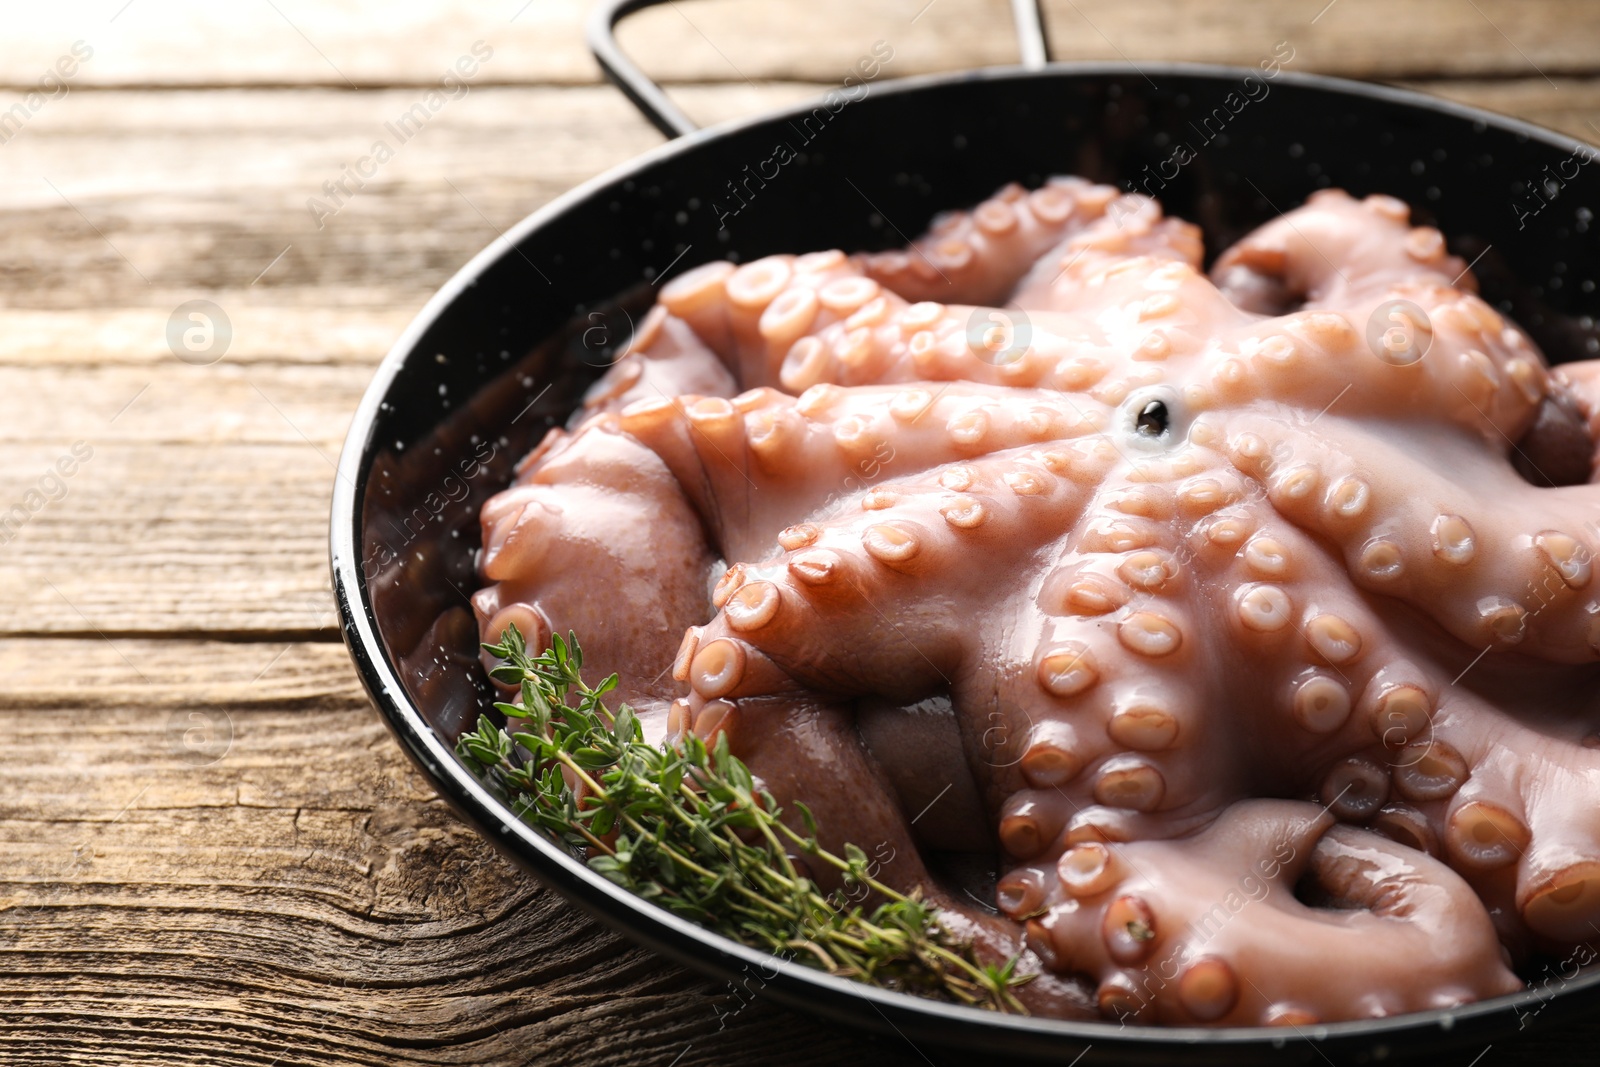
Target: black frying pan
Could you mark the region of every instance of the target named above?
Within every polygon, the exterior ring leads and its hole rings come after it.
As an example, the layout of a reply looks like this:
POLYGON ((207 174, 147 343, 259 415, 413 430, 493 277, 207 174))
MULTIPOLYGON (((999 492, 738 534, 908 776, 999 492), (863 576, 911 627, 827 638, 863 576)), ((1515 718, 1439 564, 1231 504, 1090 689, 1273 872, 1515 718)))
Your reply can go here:
POLYGON ((401 744, 454 808, 509 856, 585 910, 652 948, 705 972, 755 983, 778 1002, 853 1026, 911 1036, 926 1055, 946 1050, 1073 1063, 1137 1063, 1236 1064, 1431 1059, 1456 1046, 1471 1053, 1536 1016, 1541 1023, 1600 1002, 1600 972, 1555 967, 1527 993, 1453 1010, 1294 1031, 1139 1028, 1009 1017, 878 991, 773 958, 713 936, 610 885, 513 817, 453 759, 453 740, 487 702, 470 610, 478 507, 509 481, 511 464, 574 410, 584 387, 621 353, 662 277, 719 257, 745 261, 771 253, 889 248, 921 230, 936 211, 977 202, 1005 182, 1067 173, 1149 190, 1174 214, 1201 223, 1215 251, 1325 185, 1398 195, 1451 238, 1451 251, 1473 261, 1488 298, 1515 316, 1556 363, 1599 354, 1600 251, 1588 229, 1600 186, 1593 149, 1548 130, 1409 92, 1321 77, 1191 65, 1050 65, 1033 0, 1016 0, 1024 66, 851 86, 845 106, 810 105, 700 131, 618 50, 611 31, 619 17, 654 0, 603 0, 590 23, 591 46, 609 74, 657 127, 676 139, 544 206, 475 258, 424 309, 382 364, 357 413, 340 462, 332 513, 332 567, 346 641, 368 691, 401 744), (796 153, 733 211, 727 183, 759 170, 782 142, 796 153), (1181 169, 1168 164, 1179 141, 1198 150, 1181 169))

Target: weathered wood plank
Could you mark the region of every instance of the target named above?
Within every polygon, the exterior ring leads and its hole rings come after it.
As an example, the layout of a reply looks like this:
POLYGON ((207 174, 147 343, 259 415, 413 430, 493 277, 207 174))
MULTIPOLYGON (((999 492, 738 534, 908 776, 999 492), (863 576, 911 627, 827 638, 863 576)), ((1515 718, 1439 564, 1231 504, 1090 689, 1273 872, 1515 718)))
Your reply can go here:
MULTIPOLYGON (((1379 0, 1297 3, 1264 0, 1044 0, 1054 59, 1063 61, 1208 62, 1253 67, 1284 41, 1295 50, 1291 69, 1369 78, 1550 75, 1594 71, 1594 52, 1582 40, 1600 28, 1600 10, 1579 0, 1478 0, 1474 5, 1447 0, 1413 0, 1402 5, 1379 0)), ((623 27, 622 40, 655 75, 670 81, 790 78, 837 83, 877 39, 896 49, 890 76, 1016 62, 1009 6, 972 0, 929 5, 924 1, 862 4, 841 0, 809 4, 743 3, 738 0, 702 0, 644 11, 623 27)))
POLYGON ((332 634, 336 629, 327 577, 328 510, 342 438, 372 371, 365 362, 306 364, 271 362, 191 366, 169 356, 163 364, 0 365, 0 604, 0 633, 135 633, 332 634))
MULTIPOLYGON (((100 707, 161 724, 177 709, 216 708, 229 716, 239 711, 291 711, 345 712, 369 707, 343 644, 335 640, 308 642, 290 640, 251 642, 93 637, 77 638, 0 638, 0 710, 11 712, 84 710, 100 707)), ((86 711, 85 722, 95 721, 86 711)))
MULTIPOLYGON (((482 89, 448 106, 403 144, 385 127, 416 100, 412 90, 353 94, 333 90, 88 93, 71 95, 0 151, 0 226, 8 252, 0 268, 0 308, 173 307, 202 290, 227 292, 228 306, 414 307, 504 228, 562 191, 659 143, 661 139, 611 88, 572 89, 482 89), (330 196, 324 187, 344 177, 382 139, 395 153, 352 197, 330 196), (118 153, 114 176, 103 163, 108 149, 118 153)), ((765 91, 739 87, 689 92, 700 113, 720 119, 811 94, 815 87, 787 86, 765 91)))
MULTIPOLYGON (((179 303, 200 296, 217 301, 236 322, 236 359, 373 360, 434 290, 502 229, 567 188, 660 142, 612 89, 482 89, 443 111, 319 230, 306 202, 364 153, 411 96, 404 91, 354 94, 334 90, 76 93, 3 150, 7 166, 0 170, 0 230, 8 253, 0 265, 0 360, 162 360, 165 319, 179 303), (108 142, 119 152, 114 181, 101 161, 108 142)), ((1554 90, 1537 78, 1511 81, 1424 83, 1425 87, 1600 141, 1591 123, 1600 111, 1600 79, 1561 79, 1554 90)), ((688 89, 679 94, 692 112, 709 120, 747 114, 814 95, 818 85, 787 84, 688 89)))
MULTIPOLYGON (((329 364, 351 362, 370 368, 394 342, 423 302, 410 292, 378 292, 370 297, 384 306, 337 306, 341 293, 306 289, 207 289, 203 294, 228 314, 233 337, 219 365, 236 366, 269 363, 329 364), (306 305, 287 302, 303 296, 306 305), (312 303, 320 297, 328 303, 312 303)), ((0 308, 0 363, 36 368, 52 367, 54 374, 65 374, 67 368, 111 365, 143 367, 147 373, 177 364, 165 334, 173 307, 153 306, 59 310, 20 307, 0 308)))
POLYGON ((7 739, 0 760, 0 1060, 8 1064, 442 1064, 811 1062, 863 1052, 896 1063, 914 1062, 911 1051, 876 1046, 759 1004, 720 1020, 740 1005, 721 986, 688 974, 599 927, 497 855, 430 794, 353 687, 342 646, 296 644, 263 671, 264 645, 33 640, 0 642, 0 727, 7 739), (184 742, 197 714, 232 743, 202 750, 184 742), (153 684, 126 677, 122 655, 137 659, 153 684))
MULTIPOLYGON (((333 86, 435 85, 478 42, 493 52, 473 75, 478 82, 571 84, 597 81, 598 70, 581 43, 586 0, 499 0, 493 4, 382 5, 375 0, 334 5, 297 0, 218 7, 199 0, 141 0, 121 12, 118 4, 32 5, 10 18, 0 49, 0 67, 12 89, 31 89, 78 40, 94 50, 71 79, 78 86, 328 85, 333 86)), ((1333 5, 1252 0, 1046 0, 1056 57, 1065 60, 1189 60, 1252 65, 1282 39, 1295 43, 1301 68, 1366 77, 1551 75, 1591 70, 1600 12, 1583 0, 1411 0, 1341 0, 1333 5)), ((643 65, 664 79, 683 82, 789 79, 837 82, 877 39, 893 45, 895 76, 1014 62, 1016 49, 1004 0, 966 0, 930 4, 925 0, 810 0, 806 3, 684 0, 637 15, 623 27, 622 39, 643 65)))
MULTIPOLYGON (((370 359, 357 364, 239 363, 228 357, 208 367, 181 362, 168 352, 165 360, 142 366, 94 363, 65 366, 24 363, 0 367, 0 444, 69 443, 82 438, 95 447, 117 448, 164 443, 243 446, 272 444, 316 448, 336 457, 350 419, 371 374, 370 359)), ((248 482, 234 487, 248 492, 248 482)))
POLYGON ((94 452, 65 482, 64 497, 48 474, 72 443, 0 447, 5 486, 4 510, 20 505, 30 513, 0 553, 0 625, 9 633, 301 633, 332 633, 336 629, 327 577, 327 514, 334 473, 326 456, 305 442, 273 444, 88 443, 94 452))
POLYGON ((72 79, 77 86, 148 85, 324 84, 344 88, 394 84, 436 84, 480 39, 493 50, 475 77, 483 80, 550 82, 594 81, 599 72, 581 45, 581 24, 587 0, 498 0, 492 4, 455 0, 433 4, 384 4, 369 0, 332 4, 303 0, 275 0, 269 4, 209 5, 200 0, 139 0, 121 11, 119 4, 62 3, 19 10, 0 48, 0 63, 11 86, 28 87, 79 39, 94 50, 72 79))

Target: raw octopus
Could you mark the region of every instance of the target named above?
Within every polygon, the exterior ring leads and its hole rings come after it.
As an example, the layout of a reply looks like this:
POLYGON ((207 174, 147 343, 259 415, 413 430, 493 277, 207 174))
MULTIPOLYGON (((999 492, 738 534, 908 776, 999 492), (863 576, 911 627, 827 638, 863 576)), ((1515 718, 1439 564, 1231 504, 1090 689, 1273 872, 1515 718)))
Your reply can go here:
POLYGON ((1304 1025, 1456 1005, 1521 989, 1514 966, 1600 938, 1600 604, 1592 560, 1600 493, 1590 483, 1600 419, 1600 365, 1549 366, 1526 334, 1479 297, 1472 272, 1397 199, 1324 191, 1224 250, 1207 276, 1200 232, 1145 197, 1060 177, 1031 192, 1012 184, 972 211, 941 216, 909 249, 850 257, 835 251, 703 265, 673 280, 567 429, 553 431, 484 510, 477 616, 486 642, 514 622, 535 645, 571 628, 659 737, 723 734, 786 808, 803 798, 817 814, 825 843, 854 841, 881 860, 881 879, 928 892, 992 956, 1021 952, 1032 1011, 1171 1024, 1304 1025), (999 867, 986 892, 958 872, 999 867))

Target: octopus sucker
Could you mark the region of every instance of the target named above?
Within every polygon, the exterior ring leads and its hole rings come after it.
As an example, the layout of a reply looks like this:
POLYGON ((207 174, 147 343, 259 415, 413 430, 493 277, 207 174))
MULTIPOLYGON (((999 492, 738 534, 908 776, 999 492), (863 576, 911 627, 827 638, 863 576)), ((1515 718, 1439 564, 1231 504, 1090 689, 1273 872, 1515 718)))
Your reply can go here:
POLYGON ((1152 811, 1161 805, 1166 796, 1167 788, 1166 780, 1160 769, 1144 759, 1130 755, 1115 758, 1104 765, 1097 774, 1093 789, 1095 803, 1114 808, 1126 808, 1141 812, 1152 811))
POLYGON ((1403 747, 1421 735, 1428 728, 1434 713, 1434 699, 1422 685, 1404 679, 1412 676, 1404 666, 1397 670, 1390 668, 1381 669, 1368 684, 1363 694, 1359 714, 1369 723, 1373 735, 1385 747, 1395 749, 1403 747))
POLYGON ((1098 896, 1118 882, 1125 874, 1116 855, 1102 842, 1088 842, 1075 845, 1062 854, 1056 865, 1056 873, 1063 891, 1075 898, 1086 898, 1098 896))
POLYGON ((1140 611, 1131 614, 1122 620, 1118 627, 1118 636, 1125 648, 1139 655, 1154 658, 1171 655, 1179 650, 1183 643, 1183 629, 1177 622, 1154 612, 1140 611))
POLYGON ((1048 692, 1059 697, 1071 697, 1083 692, 1097 683, 1100 677, 1098 662, 1089 648, 1078 642, 1065 642, 1048 648, 1039 659, 1038 672, 1040 685, 1048 692))
POLYGON ((1348 685, 1340 679, 1318 669, 1310 669, 1294 682, 1290 704, 1295 720, 1308 731, 1319 734, 1331 733, 1342 727, 1349 718, 1352 702, 1348 685))
POLYGON ((1181 728, 1181 720, 1160 702, 1141 701, 1124 705, 1116 710, 1107 724, 1107 733, 1113 742, 1130 750, 1143 752, 1160 751, 1173 747, 1178 740, 1181 728))
POLYGON ((1370 829, 1414 850, 1436 857, 1439 853, 1439 841, 1426 816, 1416 808, 1401 802, 1392 802, 1382 806, 1369 818, 1368 825, 1370 829))
POLYGON ((1417 802, 1446 799, 1456 794, 1469 777, 1470 771, 1462 755, 1450 743, 1437 739, 1433 739, 1404 748, 1399 755, 1394 773, 1394 780, 1397 791, 1408 799, 1417 802))
POLYGON ((1290 624, 1293 616, 1293 605, 1289 595, 1281 586, 1268 583, 1251 583, 1238 587, 1234 593, 1238 623, 1249 630, 1259 633, 1271 633, 1280 631, 1290 624))
POLYGON ((895 857, 878 876, 926 898, 998 954, 1044 976, 1017 993, 1036 1012, 1157 1024, 1298 1027, 1468 1003, 1521 988, 1514 971, 1600 936, 1600 589, 1595 580, 1600 361, 1550 369, 1529 335, 1480 297, 1470 268, 1400 200, 1328 190, 1239 240, 1205 272, 1199 230, 1147 197, 1065 177, 939 217, 910 247, 851 256, 834 250, 696 267, 674 278, 579 411, 518 465, 515 483, 484 505, 474 611, 486 642, 516 626, 534 647, 575 629, 597 670, 613 670, 652 738, 724 738, 786 810, 809 804, 825 844, 883 841, 895 857), (988 891, 950 871, 989 869, 988 891))
POLYGON ((1076 734, 1071 726, 1063 722, 1046 720, 1030 730, 1026 751, 1020 759, 1020 768, 1027 783, 1036 788, 1058 788, 1075 778, 1083 768, 1084 760, 1076 734))
POLYGON ((719 638, 708 642, 698 649, 689 664, 688 679, 693 689, 703 697, 716 698, 732 692, 744 679, 746 656, 741 643, 724 638, 719 638))
POLYGON ((1460 866, 1489 870, 1510 865, 1525 851, 1529 840, 1529 831, 1523 819, 1495 803, 1481 800, 1467 800, 1454 807, 1446 822, 1445 844, 1447 850, 1460 866))
POLYGON ((1389 794, 1389 782, 1385 767, 1373 760, 1361 757, 1348 757, 1330 769, 1319 791, 1319 799, 1328 811, 1345 822, 1365 822, 1382 807, 1389 794))
POLYGON ((1047 796, 1042 800, 1023 792, 1012 794, 1003 808, 998 831, 1001 846, 1012 856, 1021 859, 1032 859, 1050 846, 1063 829, 1065 820, 1059 806, 1050 802, 1047 796))
POLYGON ((1538 935, 1562 942, 1592 940, 1594 917, 1600 913, 1600 862, 1588 860, 1549 872, 1537 887, 1528 889, 1522 911, 1526 922, 1538 935))

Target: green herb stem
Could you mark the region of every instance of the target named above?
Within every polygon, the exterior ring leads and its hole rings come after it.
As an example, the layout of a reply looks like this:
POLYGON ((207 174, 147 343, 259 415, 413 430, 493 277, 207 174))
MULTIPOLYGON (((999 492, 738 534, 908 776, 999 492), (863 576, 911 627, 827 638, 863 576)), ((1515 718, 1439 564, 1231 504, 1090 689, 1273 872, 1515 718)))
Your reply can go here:
POLYGON ((508 628, 501 643, 484 647, 504 663, 493 672, 498 680, 519 686, 520 701, 496 705, 515 724, 511 733, 485 717, 457 745, 458 756, 524 820, 548 833, 609 880, 730 938, 869 984, 1011 1012, 1024 1012, 1013 991, 1029 977, 1015 975, 1016 958, 999 967, 977 964, 971 945, 951 935, 917 893, 903 894, 872 877, 864 851, 848 844, 842 857, 820 847, 811 812, 797 803, 808 833, 802 834, 781 819, 782 811, 719 737, 712 748, 693 735, 671 748, 646 744, 637 716, 626 704, 610 710, 602 698, 618 684, 613 674, 592 689, 581 678, 582 654, 576 635, 555 636, 549 649, 531 656, 516 628, 508 628), (840 872, 846 886, 863 888, 884 900, 872 909, 842 907, 793 865, 791 849, 840 872))

